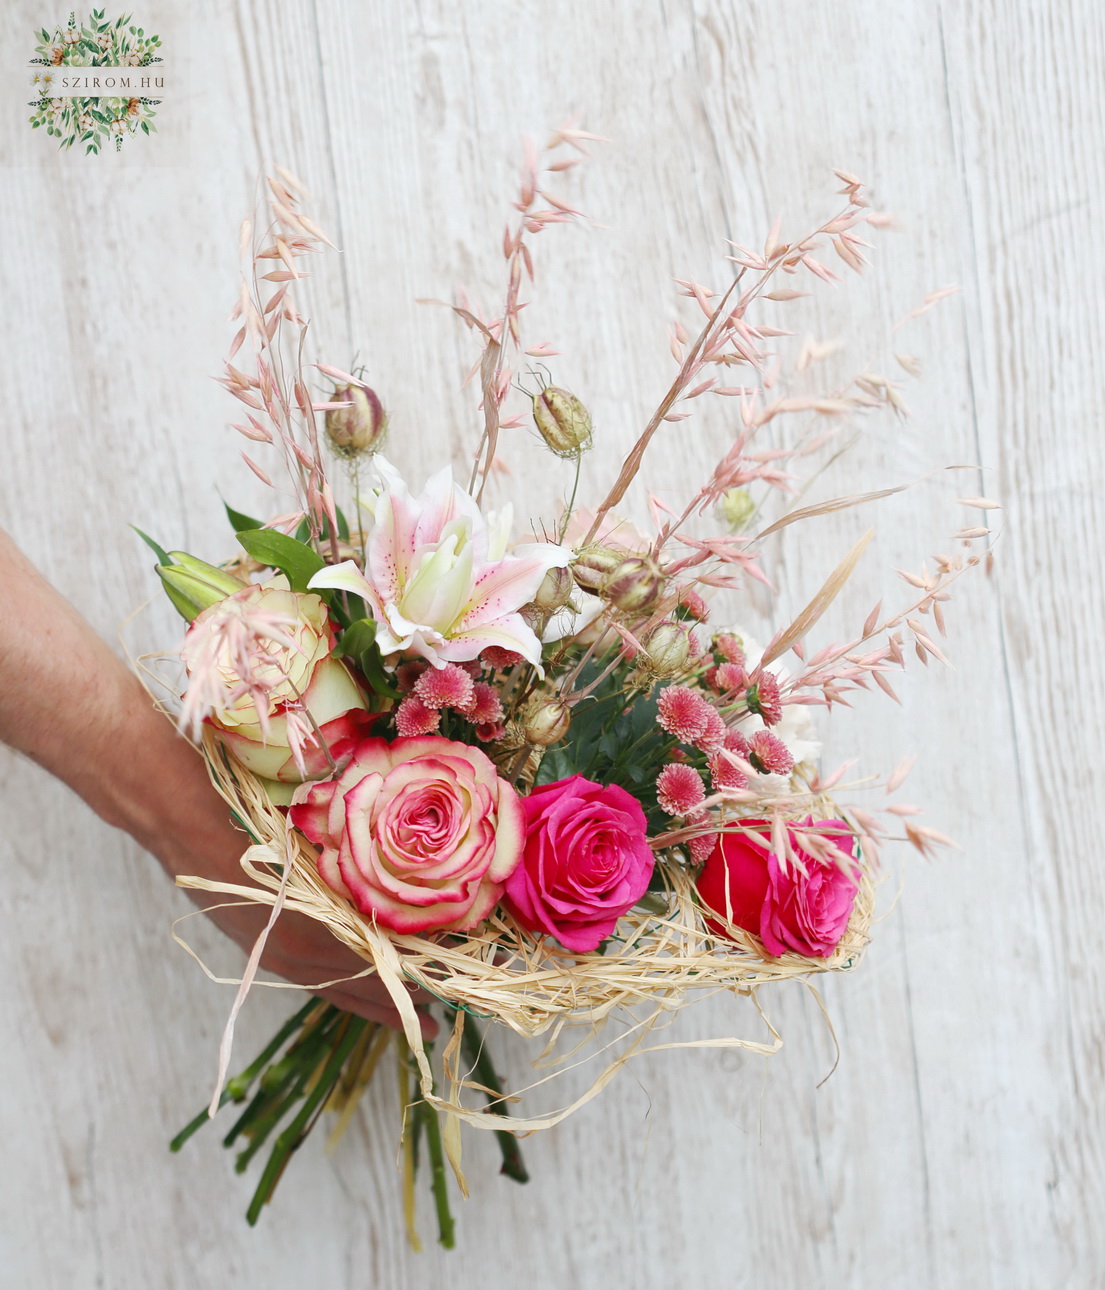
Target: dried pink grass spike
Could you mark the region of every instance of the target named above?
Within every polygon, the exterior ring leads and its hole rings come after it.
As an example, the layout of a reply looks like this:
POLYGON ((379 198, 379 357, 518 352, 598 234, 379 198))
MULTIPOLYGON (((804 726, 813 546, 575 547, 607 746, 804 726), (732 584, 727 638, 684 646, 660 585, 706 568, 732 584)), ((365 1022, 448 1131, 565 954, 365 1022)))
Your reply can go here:
POLYGON ((668 814, 674 816, 687 816, 699 809, 705 799, 705 788, 700 774, 688 765, 673 763, 664 767, 656 781, 659 806, 668 814))
MULTIPOLYGON (((704 864, 717 846, 718 833, 710 831, 697 834, 691 837, 687 843, 691 863, 695 865, 704 864)), ((691 826, 709 825, 711 818, 708 811, 703 811, 691 815, 686 822, 691 826)))
POLYGON ((786 745, 776 736, 768 730, 756 731, 749 737, 747 759, 754 768, 761 773, 788 774, 793 768, 794 760, 786 745))
MULTIPOLYGON (((473 691, 471 701, 461 709, 463 716, 478 726, 496 726, 503 721, 504 713, 503 706, 499 693, 489 683, 477 682, 473 684, 473 691)), ((489 736, 497 738, 502 736, 489 736)))
POLYGON ((269 693, 286 679, 289 655, 304 652, 291 633, 296 621, 290 615, 258 609, 242 593, 227 597, 215 608, 198 617, 190 630, 182 653, 188 672, 188 684, 183 696, 178 726, 191 739, 198 740, 206 716, 220 709, 230 707, 246 694, 253 700, 263 736, 267 737, 270 712, 269 693))
POLYGON ((713 710, 700 693, 684 686, 668 686, 659 692, 657 720, 664 730, 675 737, 681 743, 692 744, 706 732, 710 722, 710 714, 713 710))
POLYGON ((708 755, 717 754, 725 745, 727 728, 719 712, 713 707, 708 705, 707 729, 694 741, 696 748, 708 755))
POLYGON ((474 695, 473 681, 467 671, 453 664, 446 664, 442 669, 430 668, 420 675, 413 688, 413 695, 429 708, 438 709, 449 707, 464 710, 472 703, 474 695))
POLYGON ((781 720, 783 713, 779 681, 771 672, 758 669, 753 675, 746 696, 746 700, 749 710, 760 716, 768 726, 774 726, 781 720))
POLYGON ((398 735, 402 737, 410 737, 428 734, 436 731, 440 723, 440 712, 428 707, 418 698, 410 695, 401 702, 395 713, 395 724, 398 735))

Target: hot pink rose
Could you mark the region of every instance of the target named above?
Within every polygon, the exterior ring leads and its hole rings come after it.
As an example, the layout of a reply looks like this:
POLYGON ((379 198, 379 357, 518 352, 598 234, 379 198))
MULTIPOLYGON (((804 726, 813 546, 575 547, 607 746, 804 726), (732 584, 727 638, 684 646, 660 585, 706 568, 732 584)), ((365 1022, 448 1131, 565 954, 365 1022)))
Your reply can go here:
POLYGON ((504 904, 520 923, 531 931, 551 934, 570 951, 593 951, 613 930, 618 921, 645 893, 654 867, 654 856, 648 844, 646 819, 639 803, 621 787, 600 785, 578 775, 536 788, 523 800, 526 832, 522 861, 507 880, 504 904))
POLYGON ((319 873, 327 884, 382 926, 401 933, 470 929, 488 915, 502 894, 503 882, 518 863, 524 840, 524 816, 517 796, 486 755, 474 747, 435 736, 386 740, 369 737, 354 748, 349 762, 332 781, 302 785, 296 792, 290 812, 292 823, 320 848, 319 873))
MULTIPOLYGON (((727 918, 734 925, 759 936, 768 954, 778 957, 790 951, 809 957, 830 957, 843 936, 852 912, 858 887, 857 878, 830 857, 820 861, 804 850, 792 826, 787 826, 793 850, 807 868, 807 874, 791 863, 784 872, 771 849, 770 832, 762 819, 744 819, 740 824, 758 830, 764 845, 741 833, 721 833, 696 885, 704 905, 727 918)), ((807 831, 823 832, 841 850, 854 857, 854 839, 843 820, 807 821, 801 826, 807 831)), ((709 930, 723 937, 726 933, 723 924, 707 917, 709 930)))

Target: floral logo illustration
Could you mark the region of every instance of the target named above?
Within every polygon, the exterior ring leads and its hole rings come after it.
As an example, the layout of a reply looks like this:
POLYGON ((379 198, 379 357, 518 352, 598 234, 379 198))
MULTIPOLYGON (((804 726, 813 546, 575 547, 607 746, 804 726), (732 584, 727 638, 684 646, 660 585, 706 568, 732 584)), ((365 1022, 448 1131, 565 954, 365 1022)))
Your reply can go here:
POLYGON ((164 78, 142 71, 163 60, 155 53, 161 43, 159 37, 133 25, 131 14, 106 21, 104 9, 92 11, 83 24, 78 25, 75 13, 70 12, 67 28, 56 28, 52 37, 46 27, 37 32, 36 55, 30 61, 33 68, 32 81, 36 97, 29 105, 35 110, 29 120, 33 128, 45 127, 48 135, 58 138, 60 149, 83 143, 86 153, 98 153, 110 138, 119 151, 125 137, 141 131, 147 135, 156 130, 154 107, 162 101, 148 96, 148 91, 161 87, 164 78), (111 75, 90 74, 96 68, 110 69, 111 75), (81 97, 74 92, 84 88, 97 91, 81 97))

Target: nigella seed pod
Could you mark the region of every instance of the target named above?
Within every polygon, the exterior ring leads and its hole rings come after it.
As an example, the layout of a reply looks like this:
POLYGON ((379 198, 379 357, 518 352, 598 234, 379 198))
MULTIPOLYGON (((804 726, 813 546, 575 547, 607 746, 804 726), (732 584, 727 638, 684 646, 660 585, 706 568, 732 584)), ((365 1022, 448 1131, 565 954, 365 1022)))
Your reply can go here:
POLYGON ((756 510, 755 504, 747 488, 735 487, 725 491, 718 504, 719 515, 733 533, 739 533, 753 516, 756 510))
POLYGON ((690 631, 685 625, 670 621, 661 623, 649 633, 642 643, 648 670, 658 677, 666 677, 678 675, 685 669, 691 652, 690 631))
POLYGON ((526 741, 530 744, 545 747, 555 744, 564 738, 569 729, 571 717, 569 705, 564 700, 539 697, 531 701, 522 715, 522 732, 526 741))
POLYGON ((547 446, 557 455, 567 458, 576 458, 591 446, 592 428, 591 417, 585 406, 575 395, 561 388, 550 385, 533 397, 533 413, 534 421, 547 446))
POLYGON ((571 567, 572 576, 577 585, 583 590, 596 595, 606 579, 626 558, 625 551, 599 546, 594 546, 581 551, 571 567))
POLYGON ((651 612, 663 594, 664 582, 662 571, 652 559, 646 556, 629 556, 609 573, 600 586, 599 595, 617 609, 627 614, 642 615, 651 612))
POLYGON ((533 603, 542 613, 549 614, 554 613, 566 604, 573 590, 574 582, 570 568, 551 568, 545 575, 534 597, 533 603))
POLYGON ((350 458, 377 451, 383 444, 387 430, 387 415, 377 394, 368 385, 350 384, 335 389, 331 402, 346 402, 349 406, 327 410, 325 417, 325 429, 331 446, 339 456, 350 458))

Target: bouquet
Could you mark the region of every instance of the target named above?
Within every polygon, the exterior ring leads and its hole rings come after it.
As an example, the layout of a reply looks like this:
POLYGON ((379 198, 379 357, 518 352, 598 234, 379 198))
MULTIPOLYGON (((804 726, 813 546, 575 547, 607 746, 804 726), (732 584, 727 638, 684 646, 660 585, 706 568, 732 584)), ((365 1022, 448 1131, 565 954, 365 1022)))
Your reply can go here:
MULTIPOLYGON (((895 791, 905 772, 846 786, 847 765, 822 777, 812 715, 874 688, 896 698, 890 679, 908 657, 943 660, 944 602, 959 575, 989 558, 981 524, 957 532, 957 552, 906 578, 905 604, 873 610, 847 639, 810 649, 805 642, 848 579, 871 535, 841 557, 804 610, 759 644, 732 611, 752 579, 767 584, 762 542, 785 526, 882 497, 898 488, 799 506, 796 466, 837 450, 835 437, 850 414, 904 409, 896 383, 868 372, 830 393, 802 394, 771 352, 770 311, 839 276, 819 255, 826 247, 848 271, 860 272, 869 243, 860 234, 879 223, 855 177, 841 172, 842 207, 811 234, 788 243, 773 229, 761 251, 734 246, 725 288, 678 281, 698 324, 675 323, 669 339, 674 371, 614 480, 596 481, 585 468, 596 435, 585 400, 551 381, 552 345, 522 339, 537 235, 583 215, 549 185, 586 155, 595 136, 564 126, 541 151, 528 145, 513 217, 504 234, 505 289, 502 309, 487 317, 465 297, 450 306, 476 341, 469 379, 479 387, 478 434, 467 479, 431 466, 428 479, 405 480, 384 455, 389 419, 366 373, 306 360, 306 321, 296 306, 305 257, 332 244, 304 211, 301 185, 283 169, 268 181, 266 227, 242 226, 244 272, 223 384, 243 408, 244 462, 268 486, 279 466, 290 503, 264 522, 229 509, 233 557, 217 564, 152 544, 165 592, 189 624, 179 652, 186 672, 176 720, 194 740, 243 834, 242 884, 183 877, 183 885, 246 901, 315 918, 377 974, 403 1019, 400 1034, 312 998, 245 1069, 228 1080, 231 1030, 263 949, 263 932, 238 989, 212 1101, 172 1143, 175 1150, 228 1102, 239 1107, 224 1144, 238 1147, 240 1171, 269 1146, 247 1218, 255 1223, 290 1157, 325 1110, 336 1112, 339 1135, 389 1047, 399 1073, 404 1207, 413 1244, 418 1163, 427 1160, 440 1241, 453 1244, 449 1171, 464 1192, 461 1125, 495 1132, 509 1179, 527 1180, 518 1138, 556 1123, 592 1097, 633 1057, 666 1046, 657 1034, 685 1004, 720 990, 752 999, 770 982, 854 969, 866 947, 882 845, 899 836, 924 853, 947 841, 905 805, 856 805, 853 789, 895 791), (681 510, 651 496, 649 533, 618 514, 655 438, 670 454, 702 400, 719 398, 732 414, 731 446, 681 510), (564 1064, 587 1039, 597 1043, 605 1064, 582 1096, 554 1111, 534 1115, 497 1075, 490 1048, 510 1035, 547 1039, 542 1065, 564 1064), (490 506, 498 454, 528 427, 562 464, 565 502, 534 532, 520 532, 508 506, 490 506), (411 985, 434 998, 443 1043, 423 1043, 411 985)), ((770 1054, 782 1041, 765 1018, 767 1038, 708 1040, 770 1054)))

